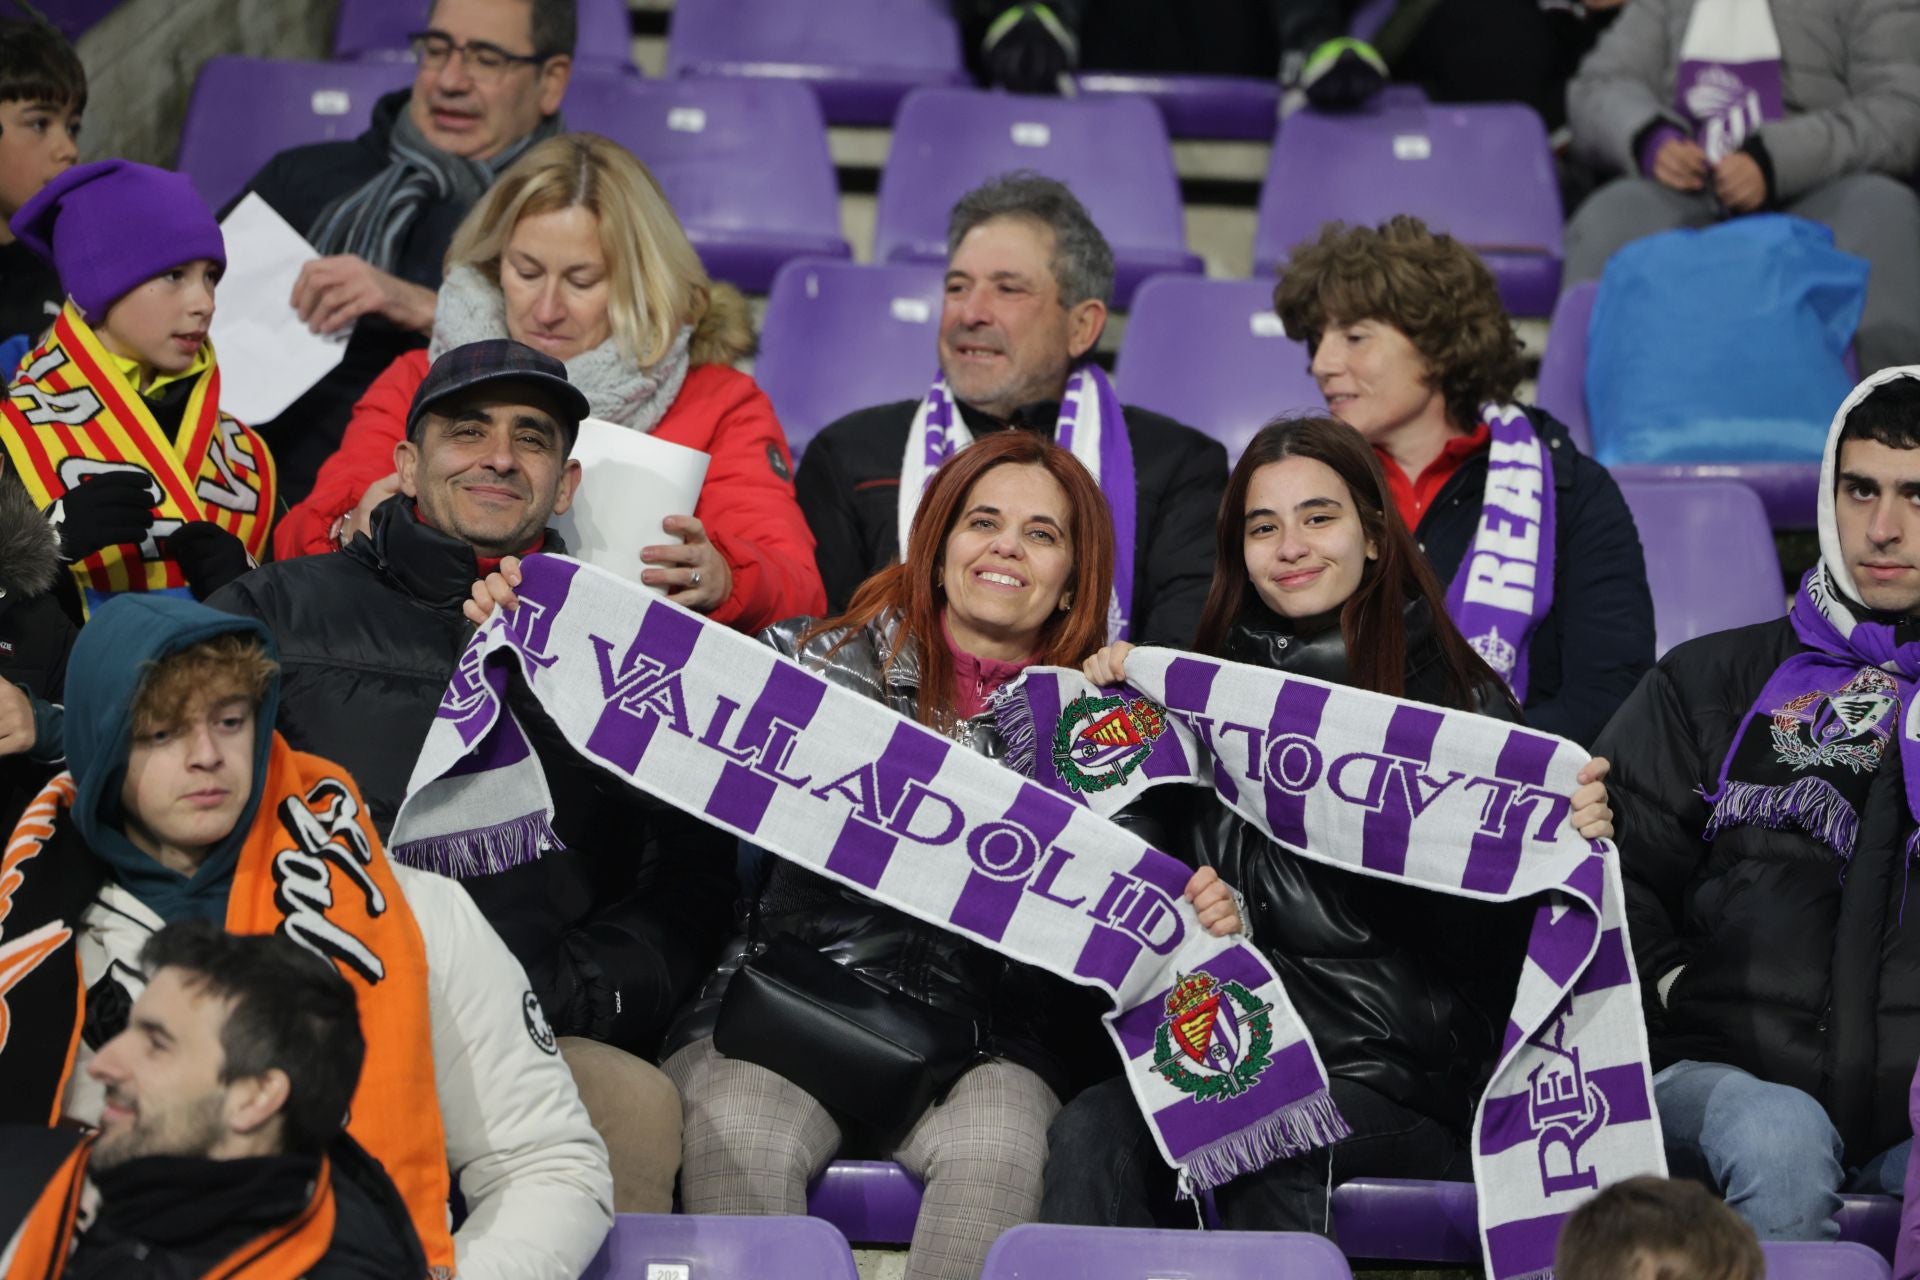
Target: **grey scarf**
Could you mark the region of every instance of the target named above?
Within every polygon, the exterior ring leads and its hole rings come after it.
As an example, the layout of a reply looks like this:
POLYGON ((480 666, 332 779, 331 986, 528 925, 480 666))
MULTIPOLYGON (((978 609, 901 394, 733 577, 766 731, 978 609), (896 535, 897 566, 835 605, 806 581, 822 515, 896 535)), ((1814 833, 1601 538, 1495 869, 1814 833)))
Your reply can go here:
POLYGON ((402 242, 428 202, 449 202, 463 213, 473 206, 501 173, 532 145, 565 131, 559 114, 544 118, 534 131, 484 162, 451 155, 430 145, 413 121, 408 104, 403 102, 389 134, 389 166, 363 185, 333 201, 319 216, 307 234, 310 242, 320 255, 353 254, 388 273, 395 272, 402 242))
MULTIPOLYGON (((652 430, 675 401, 687 374, 692 325, 684 325, 665 355, 652 366, 639 366, 613 337, 565 362, 569 380, 587 395, 593 416, 645 433, 652 430)), ((501 291, 474 267, 462 266, 449 271, 439 293, 428 358, 436 359, 447 350, 476 341, 509 336, 501 291)))

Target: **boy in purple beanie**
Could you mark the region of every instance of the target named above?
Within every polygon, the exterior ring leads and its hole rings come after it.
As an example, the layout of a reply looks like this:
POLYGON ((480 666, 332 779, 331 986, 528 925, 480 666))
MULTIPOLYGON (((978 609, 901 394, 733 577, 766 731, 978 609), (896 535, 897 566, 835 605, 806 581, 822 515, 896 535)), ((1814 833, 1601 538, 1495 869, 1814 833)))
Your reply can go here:
POLYGON ((4 407, 6 450, 21 479, 57 529, 82 617, 107 596, 124 591, 168 591, 201 598, 243 573, 264 549, 275 496, 273 465, 265 445, 253 431, 219 411, 219 373, 208 333, 226 252, 219 225, 184 175, 111 159, 66 170, 28 201, 10 221, 13 234, 56 268, 68 298, 51 330, 26 359, 4 407))

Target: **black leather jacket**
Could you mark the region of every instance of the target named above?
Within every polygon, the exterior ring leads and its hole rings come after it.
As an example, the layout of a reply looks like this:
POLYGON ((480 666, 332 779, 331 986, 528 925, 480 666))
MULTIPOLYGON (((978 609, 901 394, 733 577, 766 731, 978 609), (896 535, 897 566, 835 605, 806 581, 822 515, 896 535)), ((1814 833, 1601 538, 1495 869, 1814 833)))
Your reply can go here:
MULTIPOLYGON (((1031 1068, 1063 1096, 1083 1065, 1099 1004, 1063 980, 898 911, 786 861, 769 857, 747 909, 758 917, 748 930, 756 937, 791 936, 885 986, 977 1023, 986 1053, 1031 1068)), ((910 649, 885 671, 891 639, 877 624, 852 635, 836 630, 799 643, 814 620, 799 617, 766 629, 759 638, 833 683, 886 704, 908 719, 914 716, 919 683, 919 660, 910 649)), ((745 932, 726 947, 720 967, 668 1033, 663 1056, 712 1033, 720 1002, 734 972, 748 955, 751 941, 745 932)), ((989 714, 961 722, 953 735, 984 756, 999 759, 1004 749, 989 714)))
MULTIPOLYGON (((1490 906, 1309 862, 1283 849, 1200 788, 1168 788, 1155 819, 1190 858, 1214 868, 1243 895, 1251 941, 1267 956, 1312 1035, 1328 1072, 1371 1088, 1464 1134, 1494 1061, 1523 958, 1532 903, 1490 906)), ((1304 635, 1258 604, 1230 633, 1225 658, 1347 685, 1347 653, 1337 624, 1304 635)), ((1428 610, 1418 601, 1408 607, 1406 697, 1446 705, 1444 670, 1428 610)), ((1520 715, 1490 671, 1476 710, 1514 723, 1520 715)))

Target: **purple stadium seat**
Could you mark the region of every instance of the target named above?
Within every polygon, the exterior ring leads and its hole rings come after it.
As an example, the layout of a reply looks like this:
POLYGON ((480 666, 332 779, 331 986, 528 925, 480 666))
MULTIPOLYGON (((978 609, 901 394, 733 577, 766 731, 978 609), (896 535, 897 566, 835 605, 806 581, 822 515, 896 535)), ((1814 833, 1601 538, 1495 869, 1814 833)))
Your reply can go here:
POLYGON ((796 456, 819 430, 849 412, 874 405, 923 396, 938 370, 937 340, 942 304, 942 270, 928 265, 867 265, 809 259, 790 261, 774 279, 762 327, 761 346, 754 368, 755 378, 771 400, 796 456))
POLYGON ((1135 294, 1116 364, 1116 388, 1124 402, 1171 416, 1224 443, 1231 461, 1237 459, 1255 432, 1273 417, 1302 411, 1323 413, 1326 405, 1307 369, 1309 357, 1304 345, 1286 337, 1272 307, 1271 280, 1213 280, 1195 276, 1161 275, 1147 280, 1135 294))
MULTIPOLYGON (((1074 76, 1082 95, 1140 95, 1150 98, 1161 111, 1171 137, 1232 140, 1271 141, 1276 131, 1281 93, 1278 78, 1196 74, 1160 74, 1146 71, 1088 70, 1074 76)), ((1393 11, 1397 0, 1367 0, 1354 12, 1348 31, 1360 39, 1371 40, 1393 11)))
POLYGON ((1158 1230, 1026 1224, 1009 1229, 991 1247, 980 1280, 1145 1280, 1172 1275, 1233 1277, 1242 1280, 1352 1280, 1352 1271, 1338 1247, 1322 1236, 1305 1233, 1158 1230))
MULTIPOLYGON (((1729 463, 1704 460, 1697 463, 1619 464, 1610 469, 1622 483, 1632 480, 1728 479, 1746 484, 1759 495, 1774 529, 1806 529, 1815 525, 1819 463, 1729 463)), ((1585 386, 1589 324, 1598 282, 1583 282, 1568 289, 1554 309, 1538 384, 1537 403, 1568 425, 1582 451, 1591 452, 1591 432, 1586 409, 1585 386)), ((1851 349, 1847 355, 1850 371, 1854 357, 1851 349)))
MULTIPOLYGON (((1342 1184, 1333 1190, 1332 1209, 1335 1238, 1348 1258, 1472 1265, 1480 1262, 1476 1193, 1472 1183, 1359 1177, 1342 1184)), ((1838 1219, 1841 1240, 1863 1245, 1891 1260, 1902 1202, 1887 1196, 1845 1195, 1838 1219)))
POLYGON ((667 74, 674 76, 738 76, 794 79, 806 82, 818 93, 827 119, 834 124, 887 125, 906 93, 919 86, 967 84, 958 30, 946 0, 678 0, 673 12, 667 51, 667 74))
POLYGON ((1578 449, 1591 457, 1592 451, 1584 390, 1587 338, 1597 281, 1585 281, 1571 286, 1556 302, 1549 325, 1549 337, 1540 365, 1535 402, 1566 425, 1578 449))
POLYGON ((840 1160, 832 1162, 809 1190, 808 1214, 831 1224, 848 1240, 864 1244, 909 1244, 921 1205, 922 1188, 903 1167, 893 1162, 840 1160))
POLYGON ((353 139, 368 127, 376 99, 388 92, 410 85, 414 68, 402 62, 328 63, 223 56, 208 60, 200 69, 181 134, 177 168, 191 178, 198 192, 216 211, 237 194, 266 162, 283 149, 316 142, 353 139))
POLYGON ((1643 547, 1660 552, 1647 555, 1647 571, 1656 617, 1656 655, 1662 655, 1679 643, 1701 635, 1778 618, 1785 613, 1786 591, 1764 506, 1750 488, 1729 480, 1624 480, 1621 487, 1640 530, 1643 547))
POLYGON ((1891 1269, 1886 1259, 1864 1245, 1848 1242, 1794 1242, 1762 1241, 1761 1246, 1765 1260, 1768 1280, 1889 1280, 1891 1269))
POLYGON ((1546 316, 1559 290, 1562 261, 1562 213, 1550 147, 1541 120, 1530 108, 1516 105, 1441 106, 1390 90, 1364 111, 1334 115, 1305 109, 1289 118, 1279 134, 1260 200, 1253 255, 1258 273, 1274 272, 1296 244, 1315 236, 1325 221, 1373 225, 1401 213, 1415 215, 1475 248, 1493 271, 1508 311, 1520 316, 1546 316))
POLYGON ((858 1280, 858 1272, 848 1242, 832 1226, 813 1217, 757 1217, 710 1215, 619 1214, 600 1252, 582 1275, 582 1280, 730 1280, 736 1277, 780 1276, 788 1280, 858 1280))
MULTIPOLYGON (((336 59, 398 59, 408 57, 408 35, 425 27, 432 0, 341 0, 332 54, 336 59)), ((617 67, 638 75, 631 62, 631 18, 625 0, 578 0, 575 66, 603 70, 617 67)))
POLYGON ((851 252, 841 233, 836 181, 818 105, 805 88, 789 82, 725 80, 648 80, 621 75, 576 75, 563 108, 571 128, 603 134, 629 149, 652 169, 711 275, 753 292, 764 292, 783 262, 804 255, 847 258, 851 252))
POLYGON ((1472 1265, 1480 1261, 1476 1194, 1472 1183, 1377 1178, 1354 1179, 1335 1188, 1332 1199, 1333 1236, 1346 1256, 1382 1260, 1408 1260, 1472 1265))
POLYGON ((1163 115, 1169 135, 1178 138, 1267 141, 1275 135, 1280 95, 1278 80, 1212 75, 1172 75, 1133 71, 1091 70, 1074 76, 1080 93, 1090 97, 1134 95, 1150 98, 1163 115))
POLYGON ((929 89, 913 92, 900 107, 879 191, 875 233, 876 260, 942 262, 946 259, 945 234, 952 206, 964 193, 986 179, 1011 170, 1030 168, 1065 182, 1086 207, 1112 248, 1116 263, 1115 306, 1125 309, 1138 283, 1153 272, 1200 272, 1202 261, 1186 249, 1181 197, 1163 122, 1151 103, 1135 97, 1080 101, 950 89, 929 89))

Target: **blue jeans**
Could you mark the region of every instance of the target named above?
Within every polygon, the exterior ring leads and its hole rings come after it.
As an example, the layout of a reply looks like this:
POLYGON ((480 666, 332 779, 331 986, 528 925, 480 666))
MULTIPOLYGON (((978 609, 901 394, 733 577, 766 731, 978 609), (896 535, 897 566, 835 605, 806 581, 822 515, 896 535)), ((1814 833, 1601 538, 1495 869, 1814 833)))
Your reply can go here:
POLYGON ((1740 1069, 1724 1064, 1682 1061, 1656 1074, 1654 1088, 1671 1174, 1702 1180, 1717 1189, 1763 1240, 1831 1240, 1837 1237, 1841 1190, 1901 1196, 1911 1137, 1852 1171, 1842 1166, 1843 1143, 1820 1103, 1810 1095, 1790 1086, 1766 1082, 1740 1069))

